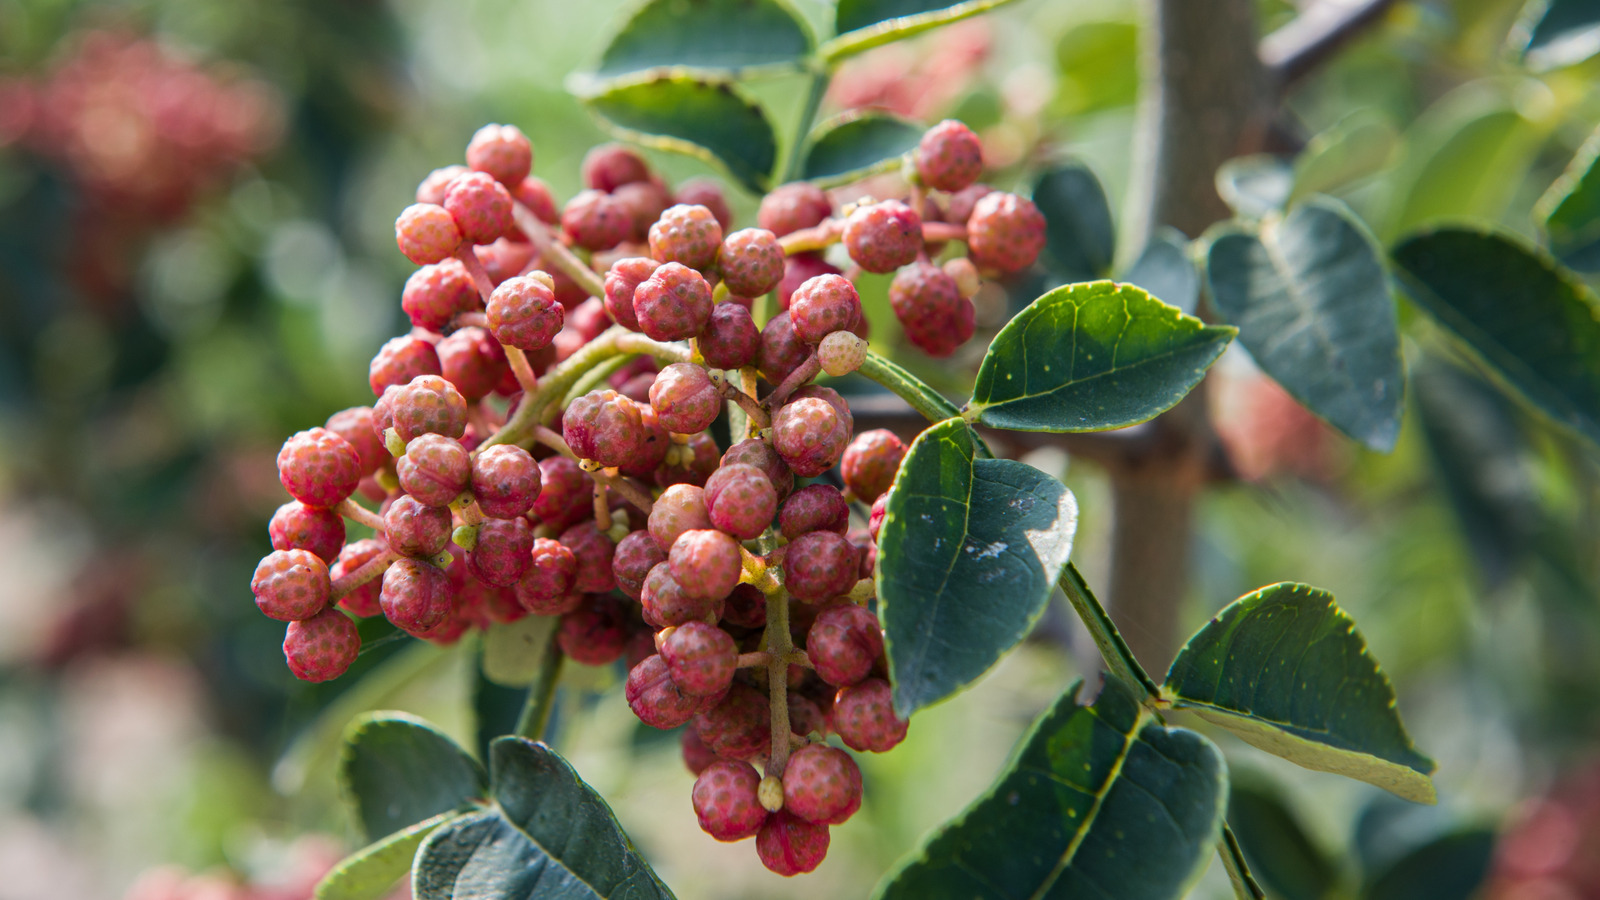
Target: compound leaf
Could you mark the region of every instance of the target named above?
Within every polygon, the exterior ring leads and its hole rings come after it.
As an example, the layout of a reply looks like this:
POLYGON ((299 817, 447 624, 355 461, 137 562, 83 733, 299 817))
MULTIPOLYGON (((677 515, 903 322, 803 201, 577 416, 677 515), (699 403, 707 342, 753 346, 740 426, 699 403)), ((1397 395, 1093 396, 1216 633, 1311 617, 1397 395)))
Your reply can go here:
POLYGON ((1081 282, 1105 277, 1109 271, 1114 251, 1114 229, 1109 205, 1102 187, 1091 171, 1080 164, 1068 164, 1045 171, 1035 183, 1031 197, 1047 221, 1046 261, 1053 272, 1067 282, 1081 282))
POLYGON ((1391 450, 1398 437, 1404 396, 1404 379, 1394 301, 1378 247, 1342 205, 1328 198, 1314 198, 1280 219, 1263 222, 1258 232, 1233 231, 1212 241, 1207 266, 1213 297, 1223 315, 1239 328, 1239 339, 1260 367, 1307 407, 1356 440, 1381 453, 1391 450))
POLYGON ((879 900, 916 900, 1114 897, 1118 900, 1177 900, 1203 872, 1223 821, 1227 778, 1222 755, 1208 739, 1192 731, 1161 726, 1120 681, 1109 678, 1094 706, 1077 706, 1078 682, 1034 726, 1009 766, 987 793, 933 835, 926 845, 878 887, 879 900))
POLYGON ((1417 234, 1392 251, 1402 286, 1411 298, 1486 363, 1498 377, 1552 419, 1595 443, 1600 443, 1600 298, 1572 275, 1541 254, 1504 235, 1463 229, 1445 229, 1417 234))
POLYGON ((1010 321, 995 337, 979 369, 973 398, 964 416, 991 427, 1022 431, 1070 432, 1106 430, 1144 422, 1174 405, 1197 384, 1237 331, 1229 326, 1208 326, 1130 284, 1101 281, 1060 287, 1041 296, 1010 321))
POLYGON ((851 181, 875 172, 891 170, 898 166, 901 156, 916 147, 924 131, 921 126, 907 119, 876 111, 851 111, 818 126, 809 138, 801 177, 827 185, 851 181))
POLYGON ((356 852, 338 863, 316 886, 313 900, 377 900, 388 895, 397 882, 411 869, 418 848, 433 831, 458 816, 454 811, 438 815, 396 832, 356 852))
POLYGON ((659 67, 677 67, 734 72, 763 67, 798 65, 813 49, 814 41, 808 28, 787 4, 778 0, 648 0, 638 7, 604 50, 595 76, 607 78, 659 67))
POLYGON ((473 799, 483 797, 487 782, 481 767, 450 738, 425 721, 401 712, 377 712, 358 717, 347 729, 339 767, 340 787, 355 809, 362 831, 370 841, 440 814, 459 809, 473 799))
POLYGON ((1280 583, 1251 593, 1230 604, 1189 640, 1172 665, 1161 693, 1175 708, 1190 709, 1203 718, 1232 731, 1248 743, 1307 768, 1339 774, 1373 784, 1414 802, 1433 803, 1436 797, 1430 777, 1436 764, 1415 749, 1396 711, 1394 689, 1369 652, 1353 621, 1337 606, 1331 594, 1302 584, 1280 583))
POLYGON ((763 109, 727 83, 697 78, 683 73, 664 73, 621 82, 613 82, 583 100, 617 135, 649 147, 688 154, 722 166, 750 192, 766 191, 778 155, 775 133, 763 109))
POLYGON ((835 31, 838 36, 824 44, 820 49, 821 56, 830 63, 875 47, 901 39, 1002 6, 1013 0, 969 0, 953 3, 942 0, 838 0, 835 19, 835 31))
POLYGON ((1548 190, 1536 207, 1552 253, 1568 265, 1583 271, 1600 271, 1600 129, 1596 129, 1574 157, 1564 173, 1548 190))
POLYGON ((1529 6, 1540 9, 1527 31, 1527 40, 1523 47, 1524 61, 1533 71, 1545 71, 1578 63, 1600 53, 1600 8, 1590 0, 1537 0, 1529 6))
POLYGON ((951 418, 924 431, 910 447, 891 491, 879 537, 876 582, 896 708, 902 716, 948 697, 977 678, 1027 634, 1042 615, 1070 552, 1077 519, 1074 496, 1058 481, 1025 464, 1011 460, 976 458, 972 430, 959 418, 951 418))

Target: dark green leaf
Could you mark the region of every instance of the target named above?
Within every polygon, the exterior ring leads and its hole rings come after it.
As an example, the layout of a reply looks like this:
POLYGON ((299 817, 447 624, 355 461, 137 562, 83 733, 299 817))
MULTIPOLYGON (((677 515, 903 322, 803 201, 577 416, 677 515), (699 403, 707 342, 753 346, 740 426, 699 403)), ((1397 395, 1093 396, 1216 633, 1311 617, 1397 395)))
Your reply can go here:
POLYGON ((1600 300, 1580 281, 1541 254, 1504 235, 1460 229, 1447 229, 1419 234, 1399 245, 1392 253, 1406 293, 1491 367, 1495 374, 1551 418, 1594 442, 1600 442, 1600 300))
POLYGON ((978 677, 1027 634, 1042 614, 1069 554, 1077 520, 1074 497, 1056 480, 1021 462, 999 459, 976 459, 972 431, 961 419, 951 419, 925 430, 910 447, 892 487, 878 541, 877 589, 896 708, 902 716, 950 696, 978 677))
POLYGON ((1369 881, 1363 893, 1363 900, 1468 900, 1475 896, 1488 873, 1495 842, 1494 832, 1483 829, 1467 829, 1440 838, 1415 850, 1369 881))
POLYGON ((313 900, 377 900, 388 895, 400 879, 411 869, 418 848, 433 831, 456 817, 459 813, 452 812, 441 814, 396 832, 358 851, 338 863, 316 886, 313 900))
POLYGON ((870 111, 852 111, 818 126, 809 138, 801 177, 828 185, 850 181, 875 172, 891 170, 899 166, 902 155, 916 147, 924 131, 919 124, 885 113, 870 111))
POLYGON ((973 398, 964 415, 987 426, 1020 431, 1074 432, 1106 430, 1144 422, 1174 405, 1197 384, 1237 331, 1229 326, 1210 326, 1155 299, 1136 286, 1102 281, 1060 287, 1035 300, 996 335, 980 367, 973 398))
POLYGON ((1582 62, 1600 52, 1600 6, 1590 0, 1534 0, 1528 5, 1539 12, 1527 31, 1527 39, 1523 49, 1525 63, 1534 71, 1545 71, 1582 62))
POLYGON ((370 841, 445 812, 455 810, 485 793, 486 780, 480 766, 444 734, 420 718, 397 712, 378 712, 359 717, 347 728, 339 772, 342 790, 354 806, 364 834, 370 841))
POLYGON ((1248 219, 1257 219, 1285 210, 1294 186, 1294 172, 1290 161, 1270 154, 1259 154, 1227 160, 1216 172, 1215 183, 1219 195, 1238 216, 1248 219))
POLYGON ((1175 229, 1164 226, 1157 230, 1137 260, 1116 280, 1138 286, 1154 297, 1186 314, 1193 314, 1199 297, 1200 277, 1189 255, 1187 239, 1175 229))
POLYGON ((1398 438, 1404 395, 1404 380, 1393 298, 1378 247, 1346 208, 1329 198, 1317 198, 1292 210, 1285 218, 1263 222, 1258 233, 1237 231, 1220 236, 1211 243, 1207 267, 1213 298, 1225 318, 1239 327, 1239 339, 1261 368, 1303 404, 1354 439, 1377 451, 1388 452, 1398 438))
POLYGON ((1536 207, 1552 253, 1570 266, 1583 271, 1600 271, 1600 130, 1596 130, 1574 157, 1564 173, 1549 189, 1536 207))
POLYGON ((596 75, 606 78, 659 67, 679 67, 736 72, 756 67, 797 65, 812 52, 814 43, 808 28, 782 0, 647 0, 635 10, 604 51, 596 75))
POLYGON ((720 165, 749 190, 756 193, 767 189, 777 156, 776 137, 763 109, 727 83, 707 81, 683 74, 666 74, 609 86, 584 100, 616 134, 646 146, 688 154, 720 165))
POLYGON ((1041 900, 1093 897, 1121 900, 1177 900, 1203 872, 1222 823, 1226 781, 1225 765, 1217 748, 1197 732, 1161 726, 1119 681, 1110 679, 1093 707, 1079 707, 1075 699, 1082 682, 1072 687, 1035 725, 996 784, 882 883, 876 896, 884 900, 983 900, 1026 897, 1041 900))
POLYGON ((1170 669, 1162 694, 1177 708, 1185 708, 1233 732, 1252 745, 1309 768, 1362 780, 1414 801, 1432 803, 1436 797, 1430 777, 1436 764, 1415 749, 1397 713, 1393 688, 1370 654, 1353 621, 1337 606, 1331 594, 1305 585, 1285 583, 1264 588, 1231 603, 1184 646, 1170 669))
POLYGON ((528 689, 507 687, 497 684, 486 677, 483 671, 480 657, 474 673, 472 698, 477 740, 475 747, 479 758, 487 759, 489 746, 493 739, 500 736, 514 733, 528 694, 528 689))
POLYGON ((942 0, 838 0, 835 21, 835 31, 838 36, 824 44, 820 50, 821 57, 831 62, 956 21, 981 13, 1005 4, 1012 0, 969 0, 953 3, 942 0))
POLYGON ((1285 900, 1324 900, 1336 889, 1339 873, 1336 865, 1306 832, 1293 812, 1276 792, 1263 787, 1237 783, 1232 785, 1227 816, 1256 878, 1278 898, 1285 900))
POLYGON ((1099 182, 1085 166, 1075 164, 1056 167, 1043 173, 1035 183, 1032 198, 1047 220, 1046 261, 1052 271, 1066 282, 1088 281, 1104 277, 1109 271, 1114 251, 1114 229, 1107 199, 1099 182))

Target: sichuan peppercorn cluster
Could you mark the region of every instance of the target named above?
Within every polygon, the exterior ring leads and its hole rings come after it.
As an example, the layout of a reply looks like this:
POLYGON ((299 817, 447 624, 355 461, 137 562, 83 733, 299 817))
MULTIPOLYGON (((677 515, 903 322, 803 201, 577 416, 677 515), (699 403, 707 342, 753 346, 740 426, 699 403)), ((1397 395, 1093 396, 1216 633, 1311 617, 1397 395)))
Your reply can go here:
POLYGON ((259 564, 251 586, 261 612, 288 623, 283 652, 294 675, 315 682, 344 674, 361 649, 355 618, 381 616, 406 633, 438 644, 527 616, 560 617, 555 642, 568 658, 590 666, 627 661, 626 702, 648 726, 683 729, 683 760, 698 775, 691 798, 702 829, 720 841, 753 837, 762 862, 785 876, 815 869, 827 851, 829 830, 861 806, 861 773, 848 751, 884 752, 903 740, 908 725, 894 714, 872 591, 876 530, 906 446, 890 431, 855 432, 846 398, 813 379, 851 373, 867 360, 867 324, 853 279, 857 272, 894 273, 889 302, 909 342, 932 356, 948 355, 972 336, 978 277, 1028 267, 1044 244, 1044 219, 1029 200, 980 185, 981 144, 963 124, 949 120, 930 129, 910 156, 908 196, 835 208, 826 191, 805 182, 782 185, 761 200, 756 227, 737 229, 718 185, 695 179, 670 189, 634 151, 599 146, 582 163, 586 189, 559 207, 533 169, 533 146, 515 126, 488 125, 471 139, 465 163, 430 172, 395 223, 398 248, 419 267, 400 298, 414 329, 380 348, 368 371, 375 401, 287 439, 276 462, 291 500, 271 518, 272 553, 259 564), (371 528, 374 537, 346 542, 346 519, 371 528), (824 258, 833 244, 843 244, 845 269, 824 258), (710 431, 722 419, 731 437, 722 448, 710 431))

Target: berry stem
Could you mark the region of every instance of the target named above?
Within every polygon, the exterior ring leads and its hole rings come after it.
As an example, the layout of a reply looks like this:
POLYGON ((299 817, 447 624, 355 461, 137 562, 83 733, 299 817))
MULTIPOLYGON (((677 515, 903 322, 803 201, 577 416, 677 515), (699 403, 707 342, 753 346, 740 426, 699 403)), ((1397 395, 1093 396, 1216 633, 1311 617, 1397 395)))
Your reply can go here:
POLYGON ((590 472, 594 480, 593 499, 594 516, 596 525, 601 532, 608 532, 612 526, 612 518, 609 506, 608 483, 600 469, 590 472))
POLYGON ((344 574, 331 583, 331 598, 336 601, 356 589, 378 577, 395 561, 401 557, 392 550, 386 550, 352 571, 344 574))
POLYGON ((780 588, 767 595, 767 608, 766 645, 770 658, 768 662, 768 678, 771 736, 771 752, 764 774, 781 776, 786 768, 791 749, 787 675, 790 656, 794 650, 789 628, 788 593, 780 588))
MULTIPOLYGON (((746 396, 752 399, 756 397, 758 375, 755 368, 747 366, 741 369, 739 373, 740 379, 740 390, 746 396)), ((750 420, 748 416, 744 432, 746 438, 754 437, 760 427, 759 420, 750 420)))
POLYGON ((529 688, 527 697, 514 732, 519 736, 535 740, 544 738, 549 721, 564 655, 557 644, 558 627, 552 627, 540 658, 539 667, 529 688))
MULTIPOLYGON (((720 394, 726 399, 734 402, 746 416, 745 431, 770 427, 770 417, 765 407, 749 394, 735 387, 724 378, 716 376, 713 380, 720 394)), ((736 433, 736 429, 730 428, 730 433, 736 433)))
POLYGON ((591 473, 597 484, 602 484, 618 493, 624 500, 648 517, 653 508, 653 502, 648 492, 627 478, 611 474, 611 470, 602 470, 591 473))
POLYGON ((769 665, 772 657, 768 651, 757 651, 749 653, 740 654, 737 658, 736 667, 741 668, 765 667, 769 665))
POLYGON ((385 521, 380 515, 361 506, 351 498, 346 498, 334 509, 338 514, 359 524, 369 527, 379 534, 383 534, 385 530, 385 521))
POLYGON ((461 262, 472 279, 484 303, 487 304, 494 290, 494 285, 485 268, 470 244, 463 242, 457 249, 454 255, 461 262))
POLYGON ((604 283, 600 276, 563 244, 552 237, 546 225, 521 203, 513 203, 513 213, 516 224, 529 238, 538 252, 538 256, 559 268, 591 296, 604 297, 604 283))
POLYGON ((960 241, 965 242, 968 238, 966 225, 938 222, 924 222, 922 227, 924 241, 928 243, 943 243, 951 241, 960 241))
POLYGON ((474 326, 487 329, 488 323, 486 313, 479 311, 458 313, 453 319, 451 325, 452 329, 457 329, 474 326))
POLYGON ((816 377, 821 370, 821 363, 817 353, 814 349, 806 360, 788 375, 766 399, 763 405, 770 410, 777 410, 797 390, 816 377))
POLYGON ((885 387, 908 403, 912 408, 932 422, 939 422, 961 415, 961 410, 917 377, 879 354, 869 351, 858 372, 885 387))
MULTIPOLYGON (((817 226, 792 232, 778 239, 786 254, 791 256, 799 253, 820 251, 842 240, 843 222, 836 218, 829 218, 817 226)), ((967 229, 965 225, 939 222, 924 222, 922 228, 924 241, 928 243, 943 243, 951 241, 967 241, 967 229)))
POLYGON ((535 441, 548 447, 569 458, 576 460, 577 456, 566 443, 562 436, 551 428, 543 425, 537 425, 533 427, 531 436, 535 441))
POLYGON ((504 346, 505 354, 514 374, 526 397, 538 389, 538 379, 524 351, 516 347, 504 346))

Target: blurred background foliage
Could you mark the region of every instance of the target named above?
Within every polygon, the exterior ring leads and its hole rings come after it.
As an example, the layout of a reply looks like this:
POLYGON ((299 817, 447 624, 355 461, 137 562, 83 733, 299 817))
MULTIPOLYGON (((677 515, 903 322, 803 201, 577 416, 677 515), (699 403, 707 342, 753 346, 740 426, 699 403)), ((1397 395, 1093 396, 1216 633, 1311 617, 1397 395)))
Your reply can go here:
MULTIPOLYGON (((332 783, 333 754, 342 724, 362 708, 407 708, 473 743, 473 649, 389 644, 332 685, 299 685, 282 664, 280 626, 255 612, 246 587, 282 493, 272 462, 282 437, 370 399, 364 376, 372 352, 405 324, 396 299, 409 268, 392 244, 392 221, 429 169, 454 162, 480 123, 517 123, 536 143, 536 170, 563 199, 577 191, 581 155, 605 136, 562 87, 567 75, 593 62, 621 4, 546 0, 0 0, 0 746, 0 898, 300 897, 355 837, 332 783)), ((1287 767, 1222 736, 1236 769, 1235 817, 1248 850, 1284 862, 1262 875, 1289 899, 1310 866, 1342 870, 1350 887, 1389 878, 1368 896, 1465 898, 1481 878, 1452 889, 1445 874, 1489 870, 1481 896, 1570 900, 1600 897, 1600 479, 1593 458, 1507 400, 1404 311, 1412 386, 1404 434, 1393 456, 1367 454, 1321 425, 1234 352, 1214 374, 1213 403, 1236 481, 1208 493, 1193 550, 1198 576, 1185 610, 1192 626, 1246 590, 1288 578, 1334 590, 1396 682, 1416 742, 1441 760, 1439 810, 1395 810, 1362 785, 1287 767), (1462 835, 1408 876, 1393 859, 1441 834, 1462 835)), ((1430 221, 1469 219, 1531 234, 1533 205, 1600 118, 1597 60, 1530 73, 1512 50, 1525 15, 1518 0, 1406 1, 1292 95, 1277 141, 1296 156, 1296 191, 1330 193, 1348 202, 1383 241, 1430 221)), ((621 702, 617 671, 582 671, 565 685, 557 740, 681 897, 863 896, 882 871, 985 787, 1029 721, 1094 655, 1059 615, 970 693, 919 716, 899 750, 864 760, 868 800, 817 874, 788 882, 766 874, 747 851, 709 841, 694 826, 676 740, 641 727, 621 702)), ((1079 159, 1100 177, 1116 210, 1130 191, 1140 21, 1132 0, 1022 1, 996 13, 863 55, 841 71, 823 112, 874 105, 925 121, 959 116, 982 134, 997 186, 1020 183, 1045 160, 1079 159)), ((863 282, 878 348, 953 386, 1006 317, 1045 286, 1041 276, 979 295, 979 335, 949 368, 899 352, 878 283, 863 282)), ((1085 513, 1076 558, 1093 582, 1104 567, 1108 506, 1099 472, 1042 449, 1027 460, 1068 478, 1085 513)), ((670 181, 706 173, 700 162, 653 154, 670 181)), ((781 113, 799 105, 796 83, 759 84, 781 113)), ((1264 30, 1295 15, 1293 4, 1262 0, 1264 30)), ((1227 897, 1226 879, 1212 870, 1196 896, 1227 897)), ((737 218, 751 222, 754 198, 733 195, 737 218)), ((818 24, 825 4, 794 0, 818 24)))

